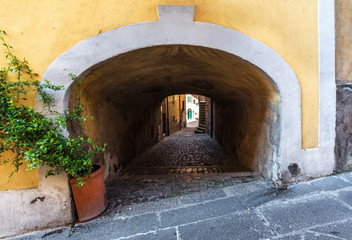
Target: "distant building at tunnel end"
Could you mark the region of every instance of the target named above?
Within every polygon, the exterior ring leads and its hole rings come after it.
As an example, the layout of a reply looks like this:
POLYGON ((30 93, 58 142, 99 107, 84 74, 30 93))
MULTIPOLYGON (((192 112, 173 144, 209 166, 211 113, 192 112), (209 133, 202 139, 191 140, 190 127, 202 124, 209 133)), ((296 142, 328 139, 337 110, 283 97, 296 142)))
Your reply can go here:
MULTIPOLYGON (((199 1, 195 4, 183 0, 151 1, 121 1, 115 5, 106 0, 86 3, 79 1, 26 1, 14 8, 12 1, 0 0, 1 29, 7 30, 9 42, 16 48, 16 55, 26 57, 43 82, 45 78, 58 85, 64 85, 65 90, 54 94, 57 103, 54 110, 62 112, 71 107, 74 94, 81 91, 88 113, 94 117, 93 123, 87 123, 86 134, 98 142, 107 142, 109 147, 100 161, 105 167, 105 179, 115 175, 135 157, 161 140, 165 133, 163 128, 164 98, 174 103, 174 114, 169 115, 169 126, 172 132, 185 127, 187 112, 184 102, 186 93, 205 96, 212 100, 207 102, 207 114, 212 114, 213 120, 206 123, 207 132, 223 145, 226 152, 243 166, 279 184, 288 184, 350 170, 352 166, 352 44, 352 21, 352 1, 338 0, 317 0, 263 1, 251 0, 246 2, 239 0, 199 1), (68 73, 75 73, 82 81, 82 86, 79 90, 73 86, 68 73)), ((10 236, 38 229, 67 225, 74 221, 71 194, 66 174, 45 178, 45 167, 30 173, 23 168, 9 180, 12 166, 0 165, 0 237, 10 236)), ((41 106, 33 94, 28 96, 31 106, 40 111, 41 106)), ((0 58, 4 59, 5 53, 0 51, 0 58)))

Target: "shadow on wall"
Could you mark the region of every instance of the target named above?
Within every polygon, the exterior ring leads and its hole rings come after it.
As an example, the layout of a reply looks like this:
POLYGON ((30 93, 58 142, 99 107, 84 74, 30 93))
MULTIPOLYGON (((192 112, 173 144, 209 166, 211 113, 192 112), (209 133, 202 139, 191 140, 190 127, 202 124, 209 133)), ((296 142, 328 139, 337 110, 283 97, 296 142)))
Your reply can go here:
MULTIPOLYGON (((91 137, 100 144, 107 143, 108 147, 105 155, 100 159, 96 159, 96 162, 103 163, 105 167, 104 177, 106 178, 115 174, 120 170, 125 168, 132 159, 144 152, 149 147, 157 143, 160 139, 159 127, 161 123, 160 120, 160 105, 156 103, 147 108, 141 109, 135 106, 120 106, 114 103, 107 101, 98 103, 84 97, 82 97, 82 102, 87 105, 85 111, 94 117, 94 121, 85 121, 85 131, 84 135, 91 137)), ((76 134, 80 132, 79 126, 70 126, 69 129, 70 134, 76 134)))
POLYGON ((280 116, 278 103, 269 99, 260 103, 251 102, 252 98, 247 98, 248 102, 244 102, 234 103, 230 105, 220 104, 215 102, 214 106, 215 124, 214 128, 215 134, 215 139, 221 143, 227 153, 230 155, 234 162, 244 166, 253 171, 258 171, 266 177, 270 177, 275 159, 277 159, 279 153, 280 135, 281 128, 280 125, 280 116))

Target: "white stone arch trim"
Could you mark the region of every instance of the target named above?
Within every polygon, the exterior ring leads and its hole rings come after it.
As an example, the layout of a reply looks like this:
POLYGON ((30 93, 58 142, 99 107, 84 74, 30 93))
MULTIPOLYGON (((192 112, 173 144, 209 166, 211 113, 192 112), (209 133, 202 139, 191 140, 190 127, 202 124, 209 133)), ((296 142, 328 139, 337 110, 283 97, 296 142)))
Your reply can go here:
MULTIPOLYGON (((280 149, 281 155, 276 157, 278 165, 272 169, 274 174, 273 178, 277 180, 279 174, 283 173, 290 162, 298 163, 303 172, 309 172, 310 177, 321 174, 313 169, 318 167, 304 162, 313 158, 317 160, 327 152, 331 153, 331 145, 325 147, 322 153, 319 148, 312 151, 301 151, 301 90, 299 82, 294 72, 287 62, 277 53, 272 49, 264 44, 240 32, 217 25, 193 21, 194 6, 170 6, 160 5, 158 9, 160 20, 129 25, 111 30, 84 40, 62 54, 50 65, 44 74, 42 80, 49 79, 53 84, 64 85, 66 90, 65 94, 61 93, 54 93, 57 105, 55 109, 59 112, 63 112, 67 105, 67 100, 72 82, 68 74, 72 72, 77 75, 81 74, 87 69, 105 60, 120 54, 133 50, 157 45, 178 44, 202 46, 221 50, 236 55, 260 68, 270 76, 279 90, 281 111, 281 128, 282 126, 280 149)), ((331 127, 331 121, 325 124, 321 118, 320 131, 325 131, 325 126, 331 127)), ((36 100, 34 108, 41 109, 40 104, 36 100)), ((328 110, 328 114, 332 112, 335 106, 328 110)), ((317 169, 322 169, 324 164, 320 164, 317 169)), ((332 96, 330 89, 327 93, 332 96)), ((318 161, 313 161, 316 165, 318 161)))

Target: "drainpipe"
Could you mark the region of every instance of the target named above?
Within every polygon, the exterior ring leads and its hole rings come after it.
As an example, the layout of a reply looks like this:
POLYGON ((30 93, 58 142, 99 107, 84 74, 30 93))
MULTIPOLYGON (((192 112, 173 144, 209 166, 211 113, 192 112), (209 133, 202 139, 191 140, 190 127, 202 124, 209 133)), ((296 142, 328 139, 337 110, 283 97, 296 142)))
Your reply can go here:
POLYGON ((182 118, 181 104, 181 100, 180 96, 181 96, 179 93, 179 120, 180 130, 182 129, 181 116, 182 118))
POLYGON ((210 102, 211 106, 210 107, 210 129, 211 127, 210 131, 210 135, 212 139, 213 137, 213 101, 211 98, 210 102))
POLYGON ((166 98, 167 100, 167 136, 171 135, 170 134, 169 127, 169 108, 168 97, 166 98))

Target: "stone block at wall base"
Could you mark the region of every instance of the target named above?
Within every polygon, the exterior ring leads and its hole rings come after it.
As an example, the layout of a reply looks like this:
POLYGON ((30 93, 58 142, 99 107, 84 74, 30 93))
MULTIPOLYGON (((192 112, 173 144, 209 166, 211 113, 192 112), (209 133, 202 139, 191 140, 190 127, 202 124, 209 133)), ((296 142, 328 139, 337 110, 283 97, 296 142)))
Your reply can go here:
POLYGON ((336 95, 336 133, 335 156, 336 161, 335 166, 335 171, 341 171, 348 170, 352 169, 352 83, 339 83, 336 87, 337 94, 336 95))
POLYGON ((71 194, 66 173, 56 176, 52 176, 45 178, 45 169, 43 166, 39 171, 39 188, 32 189, 18 190, 0 191, 0 197, 1 201, 0 208, 0 238, 12 236, 41 229, 63 226, 70 224, 73 220, 71 200, 71 194))

